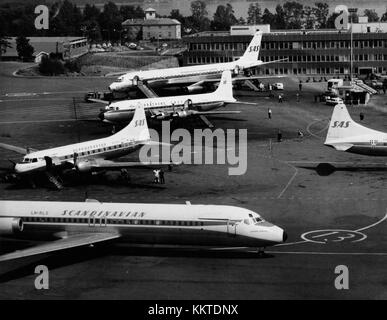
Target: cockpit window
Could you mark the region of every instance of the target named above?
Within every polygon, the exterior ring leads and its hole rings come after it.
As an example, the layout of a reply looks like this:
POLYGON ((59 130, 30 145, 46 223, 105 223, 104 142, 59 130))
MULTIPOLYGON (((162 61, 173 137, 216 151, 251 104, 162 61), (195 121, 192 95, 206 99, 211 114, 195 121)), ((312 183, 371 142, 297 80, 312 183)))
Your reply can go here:
POLYGON ((24 163, 28 163, 31 162, 29 158, 24 158, 23 161, 24 163))
POLYGON ((32 161, 33 162, 37 162, 37 158, 33 158, 32 161))

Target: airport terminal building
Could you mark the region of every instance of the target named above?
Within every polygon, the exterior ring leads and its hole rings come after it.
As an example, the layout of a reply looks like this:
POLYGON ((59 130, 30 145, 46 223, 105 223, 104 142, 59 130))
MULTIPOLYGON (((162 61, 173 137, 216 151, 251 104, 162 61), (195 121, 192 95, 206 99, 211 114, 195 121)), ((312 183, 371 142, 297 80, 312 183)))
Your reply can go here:
MULTIPOLYGON (((341 31, 332 29, 316 30, 274 30, 263 30, 262 43, 260 57, 262 61, 267 62, 283 59, 288 60, 266 65, 255 70, 256 75, 292 75, 314 77, 329 75, 341 76, 345 78, 350 76, 351 32, 347 30, 341 31)), ((227 62, 238 59, 245 51, 255 31, 248 26, 235 26, 228 32, 204 32, 185 37, 184 39, 188 49, 185 53, 183 59, 184 65, 190 65, 227 62), (244 27, 246 32, 241 31, 244 27)), ((353 44, 353 73, 356 75, 361 67, 373 67, 376 73, 387 74, 387 23, 377 23, 378 27, 373 24, 365 28, 354 25, 354 30, 352 34, 353 44)))

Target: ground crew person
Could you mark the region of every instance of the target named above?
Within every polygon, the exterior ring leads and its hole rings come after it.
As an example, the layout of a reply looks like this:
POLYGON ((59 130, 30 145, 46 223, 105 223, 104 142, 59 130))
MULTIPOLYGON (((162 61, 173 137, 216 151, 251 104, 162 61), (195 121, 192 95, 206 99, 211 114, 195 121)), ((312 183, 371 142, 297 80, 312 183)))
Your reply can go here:
POLYGON ((282 133, 280 129, 278 129, 277 138, 277 142, 281 142, 282 140, 282 133))
POLYGON ((364 120, 364 113, 361 112, 359 115, 360 121, 364 120))
POLYGON ((299 93, 296 94, 297 102, 301 101, 300 100, 299 93))
POLYGON ((278 102, 280 103, 284 102, 283 101, 281 93, 278 97, 278 102))
POLYGON ((160 171, 159 169, 155 169, 154 171, 153 169, 154 177, 154 183, 158 184, 159 182, 160 184, 160 171))
POLYGON ((268 109, 268 118, 271 119, 272 117, 272 111, 269 107, 268 109))
POLYGON ((302 84, 300 80, 299 85, 299 91, 303 90, 302 89, 302 84))

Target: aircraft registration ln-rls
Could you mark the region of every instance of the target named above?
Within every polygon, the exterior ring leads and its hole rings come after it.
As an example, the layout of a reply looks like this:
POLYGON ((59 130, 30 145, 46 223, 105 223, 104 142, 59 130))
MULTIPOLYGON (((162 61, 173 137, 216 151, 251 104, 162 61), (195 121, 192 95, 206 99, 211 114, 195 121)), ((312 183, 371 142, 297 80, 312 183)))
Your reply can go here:
MULTIPOLYGON (((136 108, 133 119, 127 126, 117 133, 105 138, 98 139, 49 149, 27 153, 24 157, 22 162, 14 164, 14 171, 16 175, 29 181, 34 185, 34 177, 39 174, 45 173, 48 178, 58 189, 62 188, 59 178, 60 174, 67 170, 75 170, 80 173, 92 173, 110 170, 121 170, 127 168, 140 168, 156 166, 171 165, 171 163, 153 162, 146 163, 142 162, 119 162, 111 161, 110 159, 118 158, 133 152, 138 149, 147 144, 160 144, 151 140, 144 109, 140 106, 136 108)), ((0 147, 25 154, 27 150, 6 144, 0 143, 0 147)))
POLYGON ((177 204, 101 203, 95 200, 88 200, 84 202, 50 202, 28 201, 0 201, 0 238, 7 238, 44 241, 42 244, 2 255, 0 261, 4 261, 88 245, 111 240, 115 240, 132 244, 198 245, 211 246, 248 247, 258 248, 261 253, 265 247, 283 243, 287 238, 286 231, 264 220, 259 214, 244 208, 220 205, 205 205, 177 204))
MULTIPOLYGON (((261 45, 262 35, 262 31, 257 31, 242 57, 235 61, 223 63, 210 64, 171 68, 129 72, 121 76, 109 86, 109 90, 114 92, 126 91, 133 87, 138 87, 144 84, 155 86, 161 86, 185 84, 189 82, 195 83, 188 87, 189 91, 194 91, 196 87, 200 86, 206 78, 211 79, 218 77, 222 72, 227 70, 232 71, 237 75, 241 72, 249 69, 271 63, 275 63, 276 61, 264 62, 258 59, 261 45)), ((283 61, 283 59, 277 61, 283 61)))
MULTIPOLYGON (((149 117, 160 120, 178 118, 184 118, 192 116, 202 117, 202 116, 222 114, 233 114, 240 113, 240 111, 228 111, 224 110, 218 111, 213 110, 231 103, 236 103, 256 105, 257 104, 237 101, 233 96, 231 71, 224 71, 219 85, 215 92, 210 93, 167 97, 159 97, 146 99, 126 100, 112 103, 105 107, 105 111, 102 111, 99 116, 101 120, 112 123, 123 122, 128 122, 132 119, 135 109, 141 105, 146 111, 149 117)), ((208 120, 201 119, 208 125, 208 120)))
POLYGON ((387 156, 387 133, 382 132, 365 127, 353 121, 345 105, 343 104, 339 104, 335 106, 331 119, 326 139, 325 144, 334 148, 337 150, 341 151, 372 156, 387 156))

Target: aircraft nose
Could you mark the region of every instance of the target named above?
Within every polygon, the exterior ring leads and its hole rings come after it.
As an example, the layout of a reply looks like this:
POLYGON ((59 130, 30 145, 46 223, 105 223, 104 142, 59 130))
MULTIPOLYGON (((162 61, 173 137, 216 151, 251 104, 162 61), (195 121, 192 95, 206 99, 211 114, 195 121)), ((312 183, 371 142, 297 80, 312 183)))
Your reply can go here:
POLYGON ((106 120, 105 119, 105 112, 103 111, 101 111, 98 116, 98 118, 102 121, 106 120))
POLYGON ((14 168, 14 171, 17 173, 19 173, 23 172, 22 167, 20 164, 16 164, 14 168))

